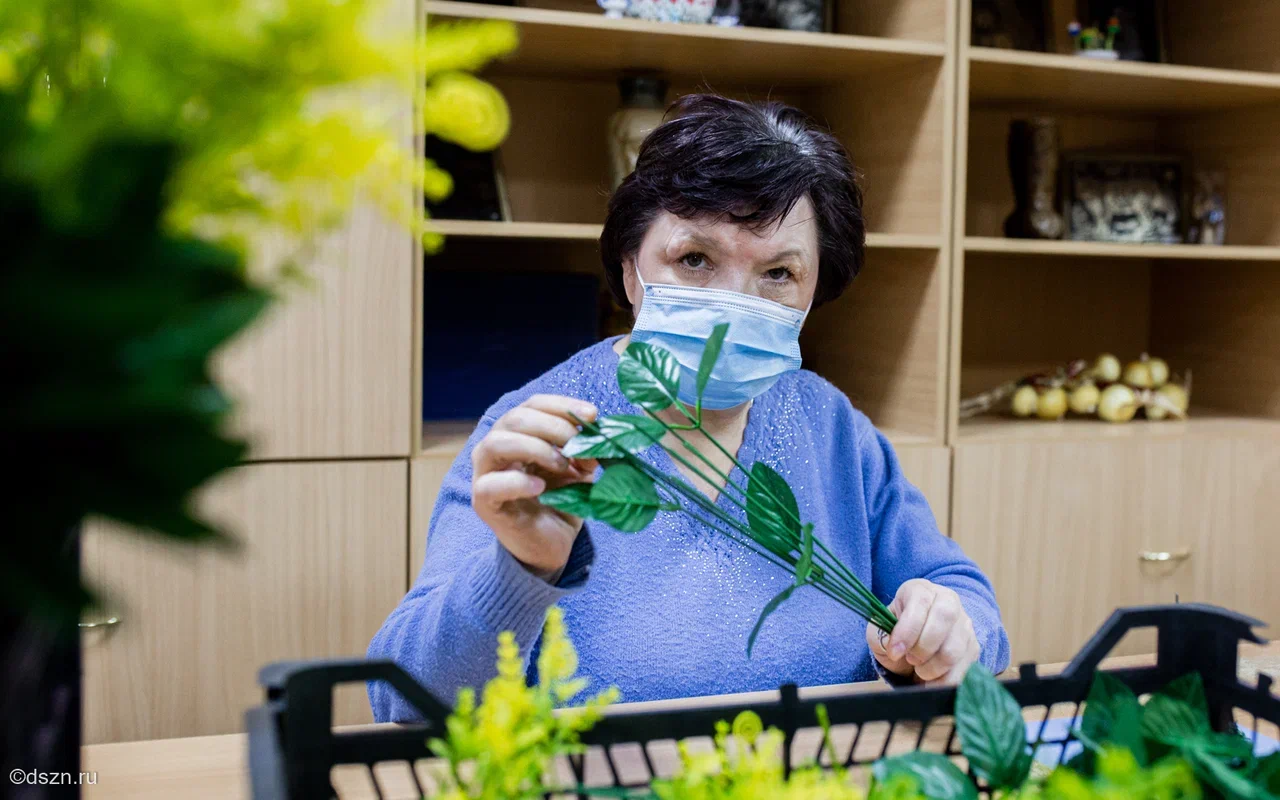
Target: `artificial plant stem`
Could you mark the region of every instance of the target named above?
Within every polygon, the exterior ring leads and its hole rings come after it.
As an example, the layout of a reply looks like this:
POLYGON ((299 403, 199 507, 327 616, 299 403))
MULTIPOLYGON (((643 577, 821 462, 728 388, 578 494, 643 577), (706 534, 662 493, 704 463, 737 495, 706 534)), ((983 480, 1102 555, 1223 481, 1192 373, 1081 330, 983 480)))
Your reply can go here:
MULTIPOLYGON (((887 615, 886 620, 897 621, 884 603, 877 598, 829 549, 821 540, 815 538, 815 544, 826 556, 830 557, 845 579, 856 589, 887 615)), ((750 471, 712 435, 699 424, 696 428, 708 440, 745 475, 750 475, 750 471)), ((786 514, 797 524, 802 524, 801 520, 780 502, 780 498, 776 497, 768 486, 761 486, 762 490, 772 500, 779 510, 786 514)), ((692 445, 685 444, 691 449, 698 452, 692 445)), ((684 440, 678 434, 674 434, 678 439, 684 440)), ((703 460, 710 465, 709 461, 703 456, 703 460)), ((723 479, 728 480, 727 474, 723 479)))
MULTIPOLYGON (((729 537, 794 574, 794 562, 785 559, 770 550, 767 555, 755 546, 756 542, 749 529, 710 501, 704 494, 693 487, 653 467, 619 445, 625 460, 668 490, 677 493, 713 516, 722 524, 744 536, 747 541, 729 537)), ((848 587, 826 581, 812 581, 813 586, 880 627, 884 628, 883 605, 855 578, 848 587)), ((671 456, 708 484, 712 483, 701 471, 677 453, 659 443, 671 456)), ((590 432, 601 436, 612 443, 613 437, 602 432, 597 425, 575 420, 590 432)), ((839 571, 823 559, 816 562, 824 571, 824 575, 839 575, 839 571)), ((684 510, 697 520, 707 525, 705 518, 697 518, 689 509, 684 510)), ((736 499, 729 495, 729 499, 745 509, 736 499)), ((662 424, 670 430, 669 424, 659 419, 662 424)), ((707 526, 717 531, 716 525, 707 526)), ((837 561, 835 566, 843 568, 837 561)))
MULTIPOLYGON (((747 528, 738 520, 727 514, 695 488, 658 470, 634 455, 628 454, 640 470, 668 491, 683 497, 715 518, 719 524, 733 531, 737 536, 721 528, 687 508, 682 510, 697 521, 731 539, 794 574, 794 563, 770 550, 760 547, 747 528)), ((825 594, 870 621, 881 622, 876 607, 850 592, 848 588, 832 583, 813 581, 813 585, 825 594)))
MULTIPOLYGON (((815 558, 815 564, 823 569, 825 574, 841 577, 846 585, 842 586, 832 584, 847 593, 861 598, 863 602, 879 613, 881 604, 860 581, 850 581, 851 574, 831 553, 824 548, 826 558, 815 558)), ((748 504, 754 503, 758 508, 760 504, 736 484, 722 471, 712 463, 706 460, 699 451, 677 434, 678 439, 702 458, 709 468, 725 482, 726 488, 731 487, 740 493, 748 504)), ((713 484, 702 471, 679 454, 659 442, 659 444, 671 457, 691 471, 694 475, 708 484, 713 484)), ((726 498, 744 511, 749 511, 748 506, 728 492, 724 492, 726 498)), ((698 492, 699 498, 711 502, 703 495, 698 492)), ((816 538, 814 543, 820 543, 816 538)), ((693 492, 698 491, 690 487, 693 492)))

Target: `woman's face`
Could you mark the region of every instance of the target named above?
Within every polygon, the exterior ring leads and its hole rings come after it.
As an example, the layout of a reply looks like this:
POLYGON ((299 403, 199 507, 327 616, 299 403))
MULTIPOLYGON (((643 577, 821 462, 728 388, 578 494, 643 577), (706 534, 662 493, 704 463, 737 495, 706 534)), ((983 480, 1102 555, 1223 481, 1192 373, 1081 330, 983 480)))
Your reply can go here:
POLYGON ((635 276, 638 269, 645 283, 669 284, 721 289, 764 298, 800 310, 808 309, 814 294, 818 275, 819 252, 817 227, 811 200, 805 195, 778 224, 759 230, 751 230, 728 221, 709 219, 684 219, 662 211, 650 226, 635 259, 624 263, 624 277, 628 299, 638 314, 644 290, 635 276))

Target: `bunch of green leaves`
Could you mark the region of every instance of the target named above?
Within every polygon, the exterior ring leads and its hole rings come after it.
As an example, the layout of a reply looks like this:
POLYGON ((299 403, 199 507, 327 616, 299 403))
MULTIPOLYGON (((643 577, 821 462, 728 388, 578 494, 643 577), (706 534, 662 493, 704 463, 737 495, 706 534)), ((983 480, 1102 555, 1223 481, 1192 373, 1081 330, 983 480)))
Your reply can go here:
MULTIPOLYGON (((110 137, 164 138, 177 146, 164 213, 165 225, 247 250, 251 242, 270 238, 278 252, 305 253, 315 235, 342 224, 358 197, 371 200, 391 219, 420 235, 429 250, 441 244, 414 200, 424 194, 437 202, 453 190, 450 177, 414 151, 412 135, 430 133, 472 149, 496 148, 508 132, 509 112, 498 90, 467 73, 515 49, 518 39, 514 25, 500 19, 432 25, 429 39, 405 23, 407 4, 390 0, 25 0, 0 3, 0 89, 14 94, 31 120, 70 153, 110 137), (415 98, 420 115, 409 113, 415 98)), ((263 272, 290 264, 258 264, 263 272)))
POLYGON ((445 762, 446 769, 440 776, 440 791, 431 795, 442 800, 534 800, 550 790, 546 780, 555 757, 583 752, 579 734, 593 726, 607 705, 617 701, 617 689, 605 690, 575 707, 562 708, 586 690, 586 680, 576 676, 578 663, 576 651, 565 632, 561 609, 552 606, 547 616, 540 641, 537 686, 527 686, 520 651, 510 631, 500 634, 496 676, 485 685, 478 705, 474 689, 460 689, 455 707, 446 724, 446 736, 429 740, 429 748, 445 762))
POLYGON ((1191 673, 1172 682, 1142 703, 1124 683, 1105 673, 1098 673, 1091 687, 1077 737, 1086 749, 1069 765, 1084 775, 1093 775, 1098 771, 1101 751, 1108 746, 1122 748, 1130 752, 1138 765, 1147 766, 1174 755, 1189 764, 1203 785, 1207 797, 1237 798, 1241 800, 1273 800, 1280 797, 1280 752, 1261 758, 1255 758, 1251 741, 1238 733, 1217 732, 1213 730, 1202 680, 1198 673, 1191 673))
MULTIPOLYGON (((802 765, 786 776, 782 756, 784 737, 777 729, 762 730, 761 719, 753 712, 747 711, 738 715, 731 726, 723 721, 717 724, 713 751, 696 753, 683 743, 680 747, 682 767, 674 778, 653 781, 650 796, 662 800, 865 800, 924 800, 929 796, 913 775, 900 773, 875 781, 867 792, 855 785, 833 756, 834 768, 827 770, 816 764, 802 765)), ((819 705, 818 714, 826 748, 830 749, 830 727, 825 708, 819 705)))
POLYGON ((704 526, 727 537, 791 574, 793 582, 766 604, 747 640, 748 656, 766 619, 798 589, 810 585, 888 633, 897 621, 884 603, 814 534, 813 524, 801 521, 797 500, 785 479, 763 462, 745 466, 703 427, 702 398, 728 332, 728 324, 717 325, 703 350, 695 380, 696 403, 692 411, 678 399, 683 367, 667 349, 632 341, 619 359, 617 378, 622 395, 645 412, 645 416, 623 414, 604 417, 593 423, 579 422, 582 431, 562 449, 567 457, 600 460, 606 467, 598 482, 573 484, 543 492, 540 502, 576 516, 602 521, 623 532, 637 532, 649 525, 660 511, 682 511, 704 526), (654 445, 662 448, 676 462, 710 486, 722 482, 726 499, 746 514, 746 524, 720 507, 678 475, 665 473, 638 456, 654 445), (744 488, 695 444, 691 435, 697 434, 749 478, 744 488), (685 422, 672 424, 658 414, 672 408, 685 422), (669 434, 677 447, 663 441, 669 434))
POLYGON ((231 404, 210 375, 210 355, 264 311, 271 295, 247 282, 239 255, 217 246, 166 231, 162 223, 167 187, 178 155, 164 140, 105 139, 72 158, 47 158, 43 136, 28 123, 24 107, 12 95, 0 94, 0 327, 7 379, 0 422, 0 437, 21 463, 4 482, 3 503, 12 519, 0 564, 0 603, 9 608, 32 612, 61 629, 70 629, 92 593, 81 582, 68 533, 90 513, 184 541, 225 539, 190 509, 191 494, 211 477, 241 461, 246 445, 222 432, 231 404))
POLYGON ((1107 745, 1096 753, 1096 772, 1091 776, 1087 777, 1065 767, 1054 770, 1041 785, 1032 785, 1009 795, 1021 798, 1044 800, 1200 800, 1203 796, 1200 784, 1188 762, 1176 757, 1167 757, 1145 767, 1139 764, 1132 752, 1124 748, 1107 745))

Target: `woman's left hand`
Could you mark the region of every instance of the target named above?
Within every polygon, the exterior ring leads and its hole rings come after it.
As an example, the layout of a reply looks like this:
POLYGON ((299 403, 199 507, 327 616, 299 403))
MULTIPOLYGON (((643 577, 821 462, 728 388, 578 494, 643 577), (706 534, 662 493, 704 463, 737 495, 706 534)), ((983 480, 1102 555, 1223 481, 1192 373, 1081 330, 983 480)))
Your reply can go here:
POLYGON ((886 635, 869 623, 866 630, 867 641, 873 655, 887 671, 927 684, 956 685, 961 681, 967 668, 979 659, 980 649, 972 623, 955 591, 922 579, 911 579, 900 586, 889 608, 899 620, 890 635, 886 635))

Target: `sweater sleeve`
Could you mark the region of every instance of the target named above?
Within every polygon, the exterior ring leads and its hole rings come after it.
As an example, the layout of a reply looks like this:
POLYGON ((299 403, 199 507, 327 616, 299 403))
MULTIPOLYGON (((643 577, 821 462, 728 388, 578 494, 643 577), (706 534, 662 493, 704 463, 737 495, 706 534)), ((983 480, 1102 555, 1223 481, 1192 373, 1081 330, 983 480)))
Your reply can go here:
POLYGON ((954 590, 972 621, 981 649, 981 663, 996 674, 1007 668, 1010 658, 1010 647, 990 581, 973 561, 966 557, 958 544, 942 534, 922 493, 905 478, 893 448, 886 438, 868 423, 859 444, 867 512, 871 530, 873 555, 873 593, 887 601, 893 597, 902 583, 915 578, 922 578, 954 590))
MULTIPOLYGON (((417 580, 374 637, 367 652, 370 658, 392 659, 447 705, 452 705, 459 687, 478 687, 496 674, 497 633, 509 629, 527 658, 539 635, 547 608, 585 583, 595 553, 585 526, 575 542, 565 569, 554 585, 530 573, 502 545, 471 508, 471 450, 493 425, 493 417, 485 416, 444 478, 429 526, 426 557, 417 580)), ((412 721, 420 716, 398 693, 383 683, 373 682, 368 690, 376 721, 412 721)))

